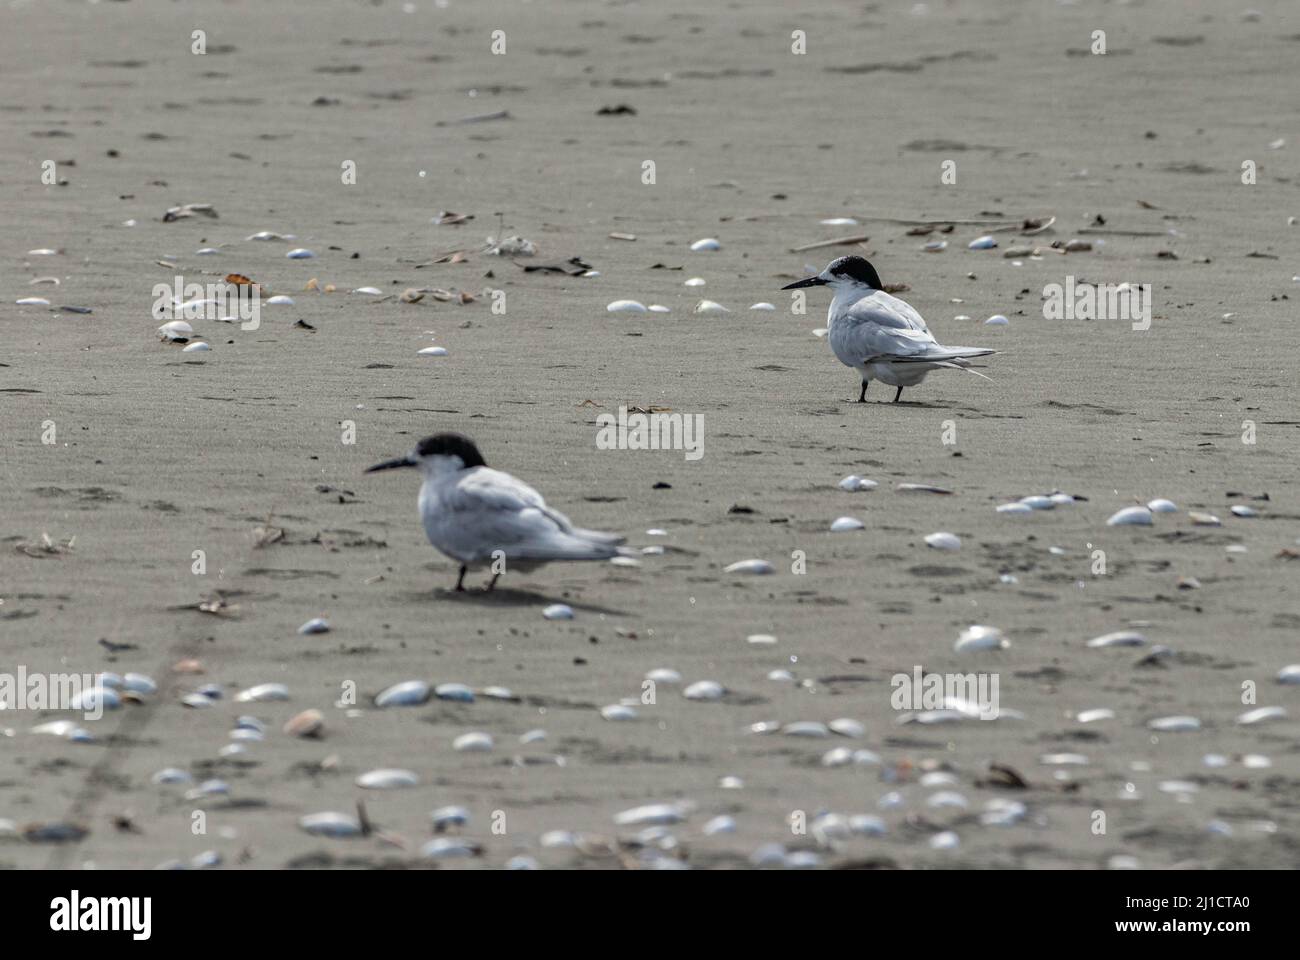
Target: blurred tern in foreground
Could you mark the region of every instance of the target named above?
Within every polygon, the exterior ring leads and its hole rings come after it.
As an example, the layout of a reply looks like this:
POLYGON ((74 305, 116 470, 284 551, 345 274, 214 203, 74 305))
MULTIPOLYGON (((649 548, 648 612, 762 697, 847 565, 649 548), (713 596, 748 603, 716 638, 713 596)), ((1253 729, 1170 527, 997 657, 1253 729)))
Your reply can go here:
POLYGON ((929 372, 941 368, 962 369, 988 379, 970 368, 969 359, 997 353, 988 348, 948 347, 938 343, 917 311, 904 301, 884 292, 877 272, 867 260, 857 255, 834 259, 821 274, 784 286, 785 290, 822 285, 830 286, 834 292, 828 315, 828 340, 838 360, 860 372, 862 387, 858 402, 864 402, 869 380, 876 379, 898 388, 893 402, 898 402, 904 387, 919 384, 929 372))
MULTIPOLYGON (((432 546, 461 563, 456 591, 464 591, 463 580, 468 569, 493 565, 503 559, 505 568, 526 572, 550 561, 603 560, 619 556, 623 537, 574 527, 565 516, 547 506, 540 493, 509 474, 488 467, 474 442, 460 433, 440 433, 423 439, 407 456, 371 466, 366 472, 418 466, 424 476, 418 502, 423 527, 432 546)), ((487 590, 492 590, 501 572, 496 566, 487 590)))

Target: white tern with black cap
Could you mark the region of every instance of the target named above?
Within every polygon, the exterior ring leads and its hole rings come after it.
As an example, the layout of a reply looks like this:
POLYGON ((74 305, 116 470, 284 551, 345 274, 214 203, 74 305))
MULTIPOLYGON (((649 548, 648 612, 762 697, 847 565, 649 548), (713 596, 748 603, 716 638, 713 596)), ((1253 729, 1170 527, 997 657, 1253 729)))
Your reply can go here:
POLYGON ((917 311, 904 301, 884 292, 879 276, 872 264, 860 256, 845 256, 832 261, 821 274, 787 285, 783 290, 826 285, 834 292, 828 315, 828 340, 834 353, 841 362, 859 372, 861 379, 859 402, 864 402, 868 383, 873 379, 898 388, 893 402, 898 402, 904 387, 919 384, 929 372, 940 368, 962 369, 988 379, 970 368, 970 359, 993 354, 998 351, 986 348, 944 346, 938 343, 917 311))

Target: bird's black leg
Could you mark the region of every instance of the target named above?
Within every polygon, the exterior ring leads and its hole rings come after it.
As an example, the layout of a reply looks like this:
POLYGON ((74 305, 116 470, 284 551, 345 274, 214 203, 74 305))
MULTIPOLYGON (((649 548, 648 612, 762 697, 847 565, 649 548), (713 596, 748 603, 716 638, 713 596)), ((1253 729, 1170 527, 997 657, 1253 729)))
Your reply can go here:
POLYGON ((868 385, 868 381, 863 379, 861 386, 861 390, 858 402, 861 403, 865 403, 865 395, 867 391, 868 385))
POLYGON ((490 592, 494 589, 495 585, 501 574, 496 572, 493 576, 490 582, 485 589, 486 589, 486 592, 490 592))
POLYGON ((464 592, 463 580, 467 572, 467 565, 461 565, 458 580, 455 589, 458 592, 464 592))
POLYGON ((903 388, 901 384, 897 389, 896 395, 893 402, 895 403, 899 402, 903 388))

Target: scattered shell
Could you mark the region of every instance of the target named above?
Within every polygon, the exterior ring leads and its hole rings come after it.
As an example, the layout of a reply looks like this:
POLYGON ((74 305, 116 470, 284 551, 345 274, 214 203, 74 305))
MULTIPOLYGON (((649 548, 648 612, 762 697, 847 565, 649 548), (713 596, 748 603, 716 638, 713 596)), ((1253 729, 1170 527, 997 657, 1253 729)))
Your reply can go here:
POLYGON ((958 847, 960 843, 960 839, 956 833, 951 831, 944 831, 931 837, 929 844, 930 847, 937 850, 943 850, 954 849, 958 847))
POLYGON ((702 278, 698 277, 693 277, 684 281, 683 285, 689 287, 701 287, 706 285, 706 281, 702 278))
POLYGON ((628 721, 636 719, 638 715, 637 711, 632 707, 622 704, 614 704, 601 708, 600 713, 604 719, 612 721, 628 721))
POLYGON ((1056 504, 1050 496, 1036 495, 1022 497, 1019 502, 1035 510, 1049 510, 1055 508, 1056 504))
POLYGON ((710 836, 724 833, 728 834, 736 832, 737 827, 736 822, 733 818, 727 815, 720 815, 708 821, 701 829, 702 833, 710 836))
POLYGON ((775 636, 766 634, 753 634, 746 637, 748 644, 768 646, 777 644, 777 639, 775 636))
POLYGON ((494 739, 489 733, 475 731, 456 737, 453 743, 453 749, 459 752, 490 752, 494 746, 494 739))
POLYGON ((430 815, 434 830, 440 833, 453 826, 459 827, 464 826, 469 822, 470 817, 469 813, 464 807, 456 806, 445 806, 432 811, 430 815))
POLYGON ((966 809, 969 804, 963 795, 955 791, 939 791, 927 798, 927 806, 936 808, 951 807, 966 809))
POLYGON ((1289 684, 1300 684, 1300 664, 1292 664, 1283 667, 1279 671, 1276 678, 1278 683, 1289 684))
POLYGON ((1184 732, 1200 730, 1201 724, 1197 718, 1183 715, 1170 716, 1157 718, 1150 720, 1147 726, 1151 729, 1163 732, 1184 732))
POLYGON ((858 224, 857 220, 850 217, 836 217, 834 218, 829 218, 819 221, 821 225, 832 226, 849 226, 858 224))
POLYGON ((1233 515, 1244 518, 1251 518, 1259 516, 1258 511, 1251 507, 1246 505, 1234 505, 1230 507, 1230 511, 1233 515))
POLYGON ((374 703, 377 707, 384 708, 394 706, 409 706, 420 705, 428 701, 431 695, 431 689, 428 683, 420 680, 412 680, 398 683, 391 686, 376 695, 374 703))
POLYGON ((315 257, 314 252, 306 248, 296 248, 287 252, 285 256, 290 259, 310 259, 315 257))
POLYGON ((1147 504, 1147 508, 1153 513, 1176 513, 1178 509, 1175 503, 1167 499, 1158 498, 1151 501, 1147 504))
POLYGON ((207 342, 199 341, 188 344, 181 351, 187 353, 202 352, 206 352, 211 350, 211 346, 207 342))
POLYGON ((652 304, 647 308, 649 312, 660 313, 667 313, 671 312, 670 308, 666 306, 658 304, 652 304))
POLYGON ((298 821, 299 827, 309 834, 337 838, 360 836, 363 830, 356 818, 339 812, 327 811, 302 816, 298 821))
POLYGON ((1103 648, 1115 646, 1141 646, 1147 642, 1146 636, 1134 631, 1118 631, 1096 637, 1088 641, 1087 646, 1091 648, 1103 648))
POLYGON ((1039 762, 1044 765, 1051 766, 1084 766, 1089 764, 1088 758, 1084 755, 1076 753, 1055 753, 1041 756, 1039 762))
POLYGON ((680 803, 665 803, 641 806, 622 811, 613 817, 613 823, 622 826, 651 825, 668 825, 682 822, 686 818, 687 806, 680 803))
POLYGON ((173 767, 169 767, 155 772, 151 778, 151 782, 156 785, 188 784, 193 782, 193 777, 186 771, 173 767))
POLYGON ((36 297, 27 297, 16 300, 16 305, 25 306, 23 305, 44 306, 50 306, 50 301, 44 298, 36 297))
POLYGON ((438 859, 468 857, 478 856, 482 850, 478 844, 471 841, 448 837, 440 837, 429 841, 420 848, 420 855, 427 859, 438 859))
POLYGON ((355 781, 357 786, 367 789, 395 789, 415 786, 419 783, 417 775, 409 770, 393 768, 371 770, 361 775, 355 781))
POLYGON ((969 652, 992 649, 1005 649, 1011 645, 998 628, 980 625, 972 625, 962 632, 954 646, 955 652, 969 652))
POLYGON ((193 336, 193 328, 188 322, 181 320, 175 320, 164 324, 157 329, 157 333, 160 339, 167 341, 184 342, 193 336))
POLYGON ((872 489, 878 486, 878 482, 852 474, 842 479, 838 485, 841 489, 850 492, 854 492, 872 489))
POLYGON ((570 620, 574 618, 574 612, 572 608, 565 604, 558 603, 547 606, 542 612, 544 618, 550 620, 570 620))
POLYGON ((949 532, 937 532, 926 536, 924 540, 929 547, 940 550, 955 551, 961 548, 962 543, 959 537, 949 532))
POLYGON ((1218 517, 1208 513, 1195 511, 1189 511, 1188 515, 1194 524, 1204 526, 1220 526, 1221 522, 1218 517))
POLYGON ((830 722, 827 726, 830 731, 842 736, 853 738, 859 738, 865 734, 865 725, 853 718, 838 718, 830 722))
POLYGON ((1111 516, 1107 521, 1107 526, 1126 525, 1153 525, 1152 511, 1148 507, 1142 506, 1132 506, 1120 510, 1111 516))
POLYGON ((683 692, 683 696, 690 700, 713 701, 721 699, 725 692, 724 686, 714 681, 702 680, 687 686, 683 692))
POLYGON ((788 736, 819 738, 828 737, 830 732, 826 724, 816 721, 797 721, 781 726, 781 732, 788 736))
POLYGON ((1007 317, 999 314, 994 314, 984 321, 984 325, 1009 325, 1009 321, 1007 317))
POLYGON ((677 684, 681 682, 682 678, 681 674, 675 670, 667 668, 658 668, 650 671, 645 674, 645 679, 649 680, 655 683, 677 684))
POLYGON ((380 289, 372 286, 366 286, 364 287, 356 288, 351 291, 353 294, 357 294, 369 296, 381 296, 382 292, 380 289))
POLYGON ((830 529, 833 532, 844 532, 865 529, 865 524, 861 521, 852 517, 844 516, 838 518, 831 524, 830 529))
POLYGON ((948 242, 945 240, 935 240, 925 243, 922 249, 927 252, 941 252, 948 246, 948 242))
POLYGON ((773 311, 776 309, 775 305, 768 302, 758 302, 750 306, 748 310, 755 311, 773 311))
POLYGON ((1034 513, 1033 508, 1023 503, 1016 502, 999 505, 996 509, 996 512, 1004 514, 1017 515, 1030 515, 1034 513))
POLYGON ((968 249, 992 249, 998 246, 996 239, 990 235, 985 235, 972 240, 968 245, 968 249))
POLYGON ((1285 708, 1277 706, 1260 707, 1246 712, 1237 717, 1236 722, 1241 725, 1252 725, 1270 720, 1281 719, 1287 716, 1285 708))
POLYGON ((606 308, 608 312, 612 313, 623 312, 633 312, 642 313, 647 312, 647 307, 638 301, 632 300, 616 300, 608 304, 606 308))
POLYGON ((950 495, 953 491, 948 489, 939 487, 934 485, 908 482, 896 483, 895 490, 901 492, 917 492, 944 495, 950 495))
POLYGON ((275 295, 266 300, 266 305, 294 305, 295 303, 292 297, 285 295, 275 295))
POLYGON ((698 240, 691 244, 690 248, 693 252, 716 251, 720 249, 721 245, 717 239, 713 238, 707 238, 698 240))
POLYGON ((118 693, 109 687, 95 686, 83 690, 70 699, 68 709, 75 711, 92 712, 117 709, 121 706, 121 699, 118 693))
POLYGON ((249 688, 238 693, 234 699, 238 702, 250 702, 281 701, 289 699, 289 690, 284 684, 274 683, 266 683, 249 688))
POLYGON ((768 561, 760 559, 748 559, 733 563, 724 568, 724 572, 731 573, 741 573, 761 575, 774 573, 775 568, 768 561))
POLYGON ((424 348, 418 351, 418 355, 432 357, 448 356, 448 349, 436 346, 424 348))
POLYGON ((284 724, 283 731, 289 735, 304 738, 310 738, 319 737, 324 729, 324 715, 317 709, 308 709, 297 714, 284 724))
POLYGON ((301 635, 324 633, 330 631, 330 625, 328 621, 323 618, 314 618, 300 625, 297 632, 301 635))
POLYGON ((1095 708, 1079 712, 1076 717, 1077 722, 1082 723, 1090 723, 1108 719, 1113 719, 1115 716, 1115 712, 1107 708, 1095 708))
POLYGON ((717 302, 705 299, 700 301, 695 307, 693 313, 705 315, 714 315, 724 313, 730 311, 717 302))
POLYGON ((475 694, 472 688, 462 683, 451 682, 438 685, 434 690, 434 694, 438 699, 471 703, 475 701, 475 694))

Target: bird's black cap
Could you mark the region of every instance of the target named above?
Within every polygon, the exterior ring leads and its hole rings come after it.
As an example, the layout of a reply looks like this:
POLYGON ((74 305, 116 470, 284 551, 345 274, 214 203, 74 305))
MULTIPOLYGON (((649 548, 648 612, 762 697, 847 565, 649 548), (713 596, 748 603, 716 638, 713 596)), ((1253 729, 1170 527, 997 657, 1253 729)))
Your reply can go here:
POLYGON ((474 442, 465 435, 453 432, 446 432, 432 435, 421 440, 416 447, 417 456, 423 457, 436 455, 457 456, 462 460, 466 468, 477 466, 486 466, 485 461, 474 442))
POLYGON ((882 284, 877 272, 871 263, 861 256, 851 255, 835 259, 828 267, 829 272, 838 276, 847 276, 874 289, 882 289, 882 284))

